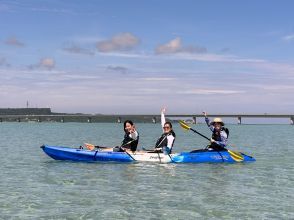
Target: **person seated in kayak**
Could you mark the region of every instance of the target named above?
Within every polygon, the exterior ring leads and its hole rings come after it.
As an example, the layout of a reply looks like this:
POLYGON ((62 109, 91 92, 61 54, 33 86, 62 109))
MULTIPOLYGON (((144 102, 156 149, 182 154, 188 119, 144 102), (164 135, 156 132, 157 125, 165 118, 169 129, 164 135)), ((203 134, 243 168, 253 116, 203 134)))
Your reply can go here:
POLYGON ((120 146, 114 148, 113 151, 123 152, 127 150, 132 150, 130 151, 135 152, 136 151, 139 139, 139 135, 137 131, 136 130, 134 123, 130 120, 126 120, 124 123, 124 129, 125 133, 124 138, 120 146))
POLYGON ((224 127, 224 123, 221 118, 214 118, 213 122, 210 122, 209 117, 208 119, 207 114, 208 113, 204 112, 203 113, 205 117, 205 122, 212 132, 212 137, 210 141, 211 142, 210 145, 206 146, 208 147, 208 150, 215 150, 217 151, 226 150, 225 147, 227 146, 229 131, 228 129, 224 127))
POLYGON ((165 118, 165 114, 164 116, 166 110, 164 107, 161 112, 161 124, 163 129, 163 133, 159 139, 157 141, 155 145, 155 152, 160 153, 170 154, 172 152, 172 148, 175 140, 176 135, 172 128, 172 126, 171 122, 166 122, 165 118))

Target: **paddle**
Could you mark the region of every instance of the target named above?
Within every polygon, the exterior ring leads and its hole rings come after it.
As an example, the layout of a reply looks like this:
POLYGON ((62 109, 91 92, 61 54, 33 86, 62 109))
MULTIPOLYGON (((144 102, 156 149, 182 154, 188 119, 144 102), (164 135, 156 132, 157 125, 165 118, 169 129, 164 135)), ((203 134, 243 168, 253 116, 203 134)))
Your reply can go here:
MULTIPOLYGON (((127 152, 127 150, 122 149, 124 153, 125 152, 132 160, 136 161, 135 160, 130 154, 130 153, 127 152)), ((120 148, 125 146, 137 140, 134 139, 120 146, 120 148)))
MULTIPOLYGON (((85 147, 89 150, 94 150, 95 148, 108 149, 113 149, 112 147, 98 146, 96 146, 92 144, 88 143, 84 143, 85 147)), ((136 140, 132 140, 118 147, 120 148, 125 146, 133 142, 134 141, 136 140)))
MULTIPOLYGON (((185 130, 190 130, 206 139, 210 141, 210 140, 211 139, 206 136, 200 133, 192 128, 186 123, 184 121, 180 120, 179 123, 181 127, 185 130)), ((232 158, 234 160, 238 162, 240 162, 244 160, 244 157, 238 152, 233 151, 223 148, 228 151, 228 152, 232 158)))

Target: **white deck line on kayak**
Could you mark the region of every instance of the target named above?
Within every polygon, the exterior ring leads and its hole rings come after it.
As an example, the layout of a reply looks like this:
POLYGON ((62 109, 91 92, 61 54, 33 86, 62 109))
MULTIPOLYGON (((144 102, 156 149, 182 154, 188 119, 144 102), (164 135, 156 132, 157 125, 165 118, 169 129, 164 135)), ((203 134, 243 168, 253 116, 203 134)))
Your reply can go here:
POLYGON ((172 162, 172 161, 169 155, 166 155, 162 153, 146 153, 136 152, 134 153, 130 153, 131 156, 137 161, 144 161, 153 162, 168 163, 172 162))

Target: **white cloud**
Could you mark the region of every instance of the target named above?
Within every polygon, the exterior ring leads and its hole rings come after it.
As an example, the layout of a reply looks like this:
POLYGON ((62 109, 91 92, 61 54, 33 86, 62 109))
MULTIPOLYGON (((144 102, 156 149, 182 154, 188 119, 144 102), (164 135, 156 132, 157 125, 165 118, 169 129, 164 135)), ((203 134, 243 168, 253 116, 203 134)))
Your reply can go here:
POLYGON ((259 85, 260 88, 266 90, 277 92, 282 91, 294 92, 294 85, 288 85, 282 84, 276 85, 276 84, 274 85, 259 85))
POLYGON ((38 62, 40 63, 29 65, 28 67, 30 70, 41 69, 51 70, 55 68, 55 60, 52 58, 46 57, 48 58, 43 58, 38 62))
POLYGON ((142 78, 142 80, 149 81, 169 81, 176 80, 176 78, 164 77, 148 77, 146 78, 142 78))
POLYGON ((149 113, 158 111, 162 105, 167 105, 172 111, 177 112, 181 111, 181 102, 191 109, 196 109, 200 102, 202 106, 215 106, 215 100, 223 99, 223 106, 231 106, 238 102, 238 110, 243 109, 247 111, 249 101, 258 104, 262 98, 264 103, 272 103, 282 99, 284 104, 289 101, 293 92, 293 87, 287 78, 287 85, 282 80, 278 82, 259 80, 254 88, 250 80, 246 81, 246 76, 239 78, 233 77, 228 83, 211 81, 209 74, 202 73, 208 76, 204 78, 197 74, 188 76, 170 74, 166 73, 147 73, 143 75, 140 73, 124 75, 106 73, 104 68, 95 73, 79 72, 68 72, 38 68, 32 70, 0 69, 0 74, 3 80, 0 83, 0 98, 5 101, 1 104, 7 106, 12 106, 20 103, 28 97, 40 106, 48 106, 58 110, 55 111, 76 112, 97 112, 109 114, 110 112, 125 113, 140 113, 144 112, 149 113), (272 98, 265 99, 269 93, 276 94, 274 99, 272 98), (129 82, 134 80, 137 81, 130 86, 129 82))
POLYGON ((227 63, 225 62, 240 63, 262 63, 266 62, 266 61, 262 59, 258 59, 240 58, 239 57, 232 55, 222 55, 210 53, 202 54, 186 54, 181 53, 177 54, 173 54, 167 55, 164 57, 174 59, 190 60, 208 62, 222 62, 227 63))
POLYGON ((182 39, 178 37, 174 39, 165 44, 159 46, 155 48, 155 53, 158 54, 166 54, 185 53, 192 53, 190 54, 199 53, 206 53, 207 51, 208 50, 204 47, 188 46, 183 46, 181 40, 182 39))
POLYGON ((157 54, 170 53, 175 53, 180 51, 182 47, 181 43, 181 39, 179 38, 175 38, 177 39, 174 39, 167 43, 163 45, 161 45, 156 48, 156 52, 157 54))
POLYGON ((174 42, 169 46, 164 49, 162 48, 160 55, 162 56, 153 55, 155 54, 137 53, 125 53, 121 52, 119 53, 115 52, 101 53, 97 53, 101 56, 120 57, 124 58, 137 59, 153 59, 158 61, 158 60, 162 59, 185 60, 191 60, 203 62, 218 62, 231 63, 229 62, 236 63, 266 63, 267 61, 263 59, 247 58, 241 58, 237 56, 233 55, 218 54, 210 53, 187 53, 188 49, 185 53, 183 48, 178 46, 178 43, 174 42), (162 52, 165 51, 165 53, 162 52))
POLYGON ((50 70, 54 68, 55 66, 55 60, 51 58, 44 58, 40 60, 40 67, 43 67, 50 70))
MULTIPOLYGON (((239 68, 243 67, 246 68, 250 68, 251 74, 254 72, 267 71, 269 75, 273 73, 277 73, 286 75, 290 77, 294 75, 294 65, 291 64, 274 62, 268 60, 255 58, 243 58, 235 55, 206 53, 202 54, 175 53, 171 54, 161 54, 160 56, 152 54, 128 53, 116 53, 112 52, 110 53, 99 53, 100 56, 107 56, 120 57, 128 59, 143 59, 147 61, 153 61, 151 62, 161 63, 167 60, 181 61, 182 60, 188 60, 200 62, 215 63, 226 65, 235 64, 239 66, 239 68)), ((165 68, 166 71, 170 71, 169 68, 165 68)), ((156 71, 155 68, 152 68, 152 71, 156 71)), ((191 72, 195 72, 194 70, 191 72)))
POLYGON ((149 55, 140 53, 122 52, 117 52, 114 51, 110 52, 106 52, 108 53, 101 52, 97 54, 101 56, 111 57, 115 57, 130 58, 139 59, 156 58, 152 55, 149 55))
POLYGON ((61 14, 74 14, 73 12, 67 9, 55 8, 50 8, 46 7, 45 9, 45 7, 41 8, 42 7, 36 8, 38 7, 33 7, 28 9, 32 10, 30 11, 40 12, 61 14))
POLYGON ((237 90, 232 90, 216 89, 194 89, 190 90, 187 90, 181 91, 178 93, 183 94, 193 94, 210 95, 225 95, 238 94, 245 93, 245 91, 237 90))
POLYGON ((138 45, 140 41, 137 37, 130 33, 121 33, 112 37, 111 39, 98 42, 96 46, 98 50, 98 51, 103 52, 124 51, 126 51, 131 50, 138 45))
POLYGON ((291 35, 284 36, 282 39, 286 41, 290 41, 294 40, 294 34, 289 34, 291 35))
POLYGON ((279 73, 281 77, 283 73, 284 76, 290 77, 288 76, 293 77, 294 75, 294 65, 289 64, 285 63, 278 63, 267 61, 263 61, 265 62, 255 62, 257 63, 252 62, 251 61, 250 66, 254 67, 257 70, 265 70, 269 72, 267 73, 279 73))

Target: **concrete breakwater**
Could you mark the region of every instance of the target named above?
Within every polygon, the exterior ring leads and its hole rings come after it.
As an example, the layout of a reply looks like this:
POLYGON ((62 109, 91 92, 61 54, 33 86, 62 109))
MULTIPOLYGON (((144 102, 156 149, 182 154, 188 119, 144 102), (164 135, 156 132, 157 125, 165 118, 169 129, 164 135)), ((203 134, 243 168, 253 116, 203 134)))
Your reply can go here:
POLYGON ((126 116, 112 115, 97 115, 75 114, 69 114, 63 115, 65 114, 59 115, 52 114, 50 115, 0 115, 0 122, 63 122, 61 123, 70 122, 74 122, 97 123, 101 122, 108 123, 120 123, 127 119, 129 120, 133 120, 134 122, 143 123, 155 123, 159 121, 160 121, 160 116, 152 116, 130 115, 126 116))
MULTIPOLYGON (((74 122, 97 123, 101 122, 108 123, 120 123, 127 119, 132 120, 137 123, 155 123, 160 122, 160 115, 114 115, 92 114, 84 114, 80 113, 72 114, 60 113, 56 113, 52 112, 50 108, 33 108, 1 109, 0 107, 0 122, 63 122, 74 122)), ((281 118, 288 119, 290 124, 294 125, 294 114, 210 114, 209 117, 235 118, 235 120, 238 124, 242 124, 242 118, 266 118, 270 119, 277 118, 281 118)), ((167 119, 171 121, 176 120, 183 119, 190 123, 198 124, 198 118, 203 118, 203 114, 174 114, 172 115, 166 115, 167 119)))
POLYGON ((118 123, 122 122, 127 119, 132 120, 136 122, 143 123, 155 123, 160 120, 160 116, 148 115, 126 115, 122 116, 118 115, 110 115, 94 114, 90 114, 74 113, 76 114, 58 113, 52 112, 50 108, 0 108, 0 122, 83 122, 92 123, 99 122, 118 123))

